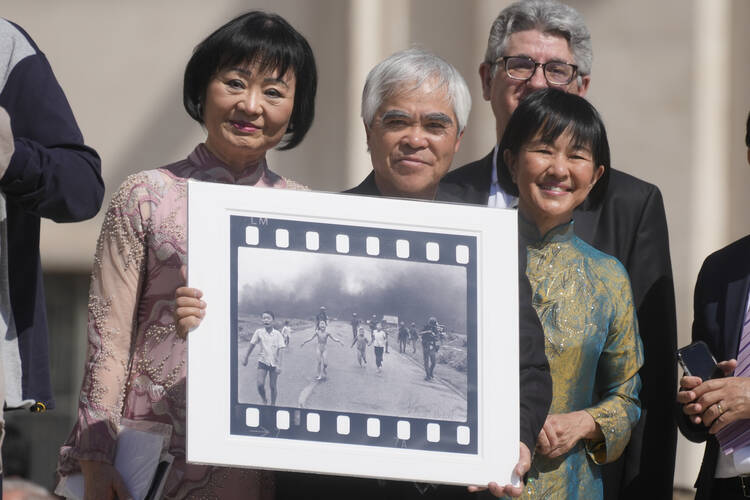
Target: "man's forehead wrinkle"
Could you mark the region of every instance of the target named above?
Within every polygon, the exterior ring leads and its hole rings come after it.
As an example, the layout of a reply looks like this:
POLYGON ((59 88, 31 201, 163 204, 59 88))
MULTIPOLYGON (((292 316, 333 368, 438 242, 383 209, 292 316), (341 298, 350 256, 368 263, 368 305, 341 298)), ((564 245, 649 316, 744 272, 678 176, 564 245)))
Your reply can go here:
POLYGON ((384 96, 383 101, 394 98, 408 97, 417 94, 435 95, 435 99, 449 101, 447 84, 440 82, 435 76, 421 81, 405 81, 394 87, 384 96))

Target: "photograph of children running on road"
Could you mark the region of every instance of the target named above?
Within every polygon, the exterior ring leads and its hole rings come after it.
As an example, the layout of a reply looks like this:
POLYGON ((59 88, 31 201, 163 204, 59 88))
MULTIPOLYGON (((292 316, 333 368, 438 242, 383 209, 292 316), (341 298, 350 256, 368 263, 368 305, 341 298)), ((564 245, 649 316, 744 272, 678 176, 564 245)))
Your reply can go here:
MULTIPOLYGON (((240 404, 262 404, 261 391, 255 388, 256 366, 242 364, 254 332, 265 325, 258 312, 267 309, 274 311, 282 346, 290 338, 289 344, 280 352, 283 376, 275 407, 298 408, 456 421, 464 421, 468 411, 469 383, 467 305, 469 299, 466 267, 458 265, 429 263, 399 259, 380 258, 245 246, 237 249, 237 397, 240 404), (432 378, 427 382, 423 351, 419 348, 421 327, 438 312, 447 332, 438 352, 428 350, 428 370, 432 367, 432 378), (314 317, 322 312, 329 321, 320 323, 314 317), (340 349, 334 344, 343 342, 352 348, 340 349), (394 349, 386 352, 389 341, 394 349), (408 341, 402 328, 409 333, 408 341)), ((270 404, 269 386, 264 386, 270 404)))
POLYGON ((261 397, 263 404, 267 404, 267 400, 265 388, 266 377, 268 376, 271 395, 271 405, 275 405, 277 397, 277 380, 281 370, 280 363, 280 350, 287 346, 280 332, 272 327, 272 323, 275 317, 272 311, 264 311, 261 316, 264 327, 256 329, 250 341, 250 345, 244 357, 243 366, 247 366, 249 357, 257 345, 260 344, 260 352, 257 364, 257 390, 261 397))
POLYGON ((366 348, 371 342, 367 340, 365 333, 365 327, 359 325, 357 334, 351 346, 353 348, 356 344, 357 354, 357 359, 359 366, 363 367, 367 364, 366 357, 366 348))
POLYGON ((318 373, 317 380, 321 381, 327 379, 327 369, 328 365, 327 348, 327 341, 329 338, 338 344, 343 345, 343 342, 326 331, 327 325, 326 321, 320 320, 316 330, 311 337, 302 343, 300 347, 317 338, 317 371, 318 373))

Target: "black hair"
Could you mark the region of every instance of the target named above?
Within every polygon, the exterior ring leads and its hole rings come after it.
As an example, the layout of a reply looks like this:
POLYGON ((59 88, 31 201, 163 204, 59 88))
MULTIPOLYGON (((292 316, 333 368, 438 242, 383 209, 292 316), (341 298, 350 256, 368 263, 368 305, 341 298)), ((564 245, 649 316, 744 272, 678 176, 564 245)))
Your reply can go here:
POLYGON ((183 93, 183 104, 188 114, 199 123, 203 124, 204 101, 208 84, 220 71, 244 63, 257 64, 260 72, 278 70, 281 77, 291 70, 296 80, 293 110, 286 133, 290 135, 279 149, 288 150, 299 144, 311 126, 314 116, 314 104, 317 87, 317 72, 313 52, 305 38, 280 16, 260 11, 251 11, 230 21, 218 29, 197 45, 185 69, 183 93))
POLYGON ((750 147, 750 113, 749 111, 746 126, 746 135, 745 139, 746 145, 749 149, 750 147))
MULTIPOLYGON (((604 173, 592 189, 588 196, 589 206, 594 207, 601 203, 606 193, 610 170, 610 152, 605 127, 597 110, 585 99, 575 94, 567 93, 555 88, 549 88, 532 93, 523 100, 511 116, 507 125, 499 146, 498 163, 507 149, 515 156, 519 153, 521 147, 539 134, 542 142, 551 144, 568 130, 574 143, 588 147, 591 151, 595 170, 600 165, 604 165, 604 173)), ((498 169, 498 174, 510 175, 507 168, 498 169)), ((513 185, 514 190, 511 194, 518 196, 518 189, 511 181, 506 185, 513 185)))
POLYGON ((272 311, 268 310, 264 310, 261 314, 262 317, 265 314, 267 314, 271 316, 274 321, 275 319, 275 315, 272 311))

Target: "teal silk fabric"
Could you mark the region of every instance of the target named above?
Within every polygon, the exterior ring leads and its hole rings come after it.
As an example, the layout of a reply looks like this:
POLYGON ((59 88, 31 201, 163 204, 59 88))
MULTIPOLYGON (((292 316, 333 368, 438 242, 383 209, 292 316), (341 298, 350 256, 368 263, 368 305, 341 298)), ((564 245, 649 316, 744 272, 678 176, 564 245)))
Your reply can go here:
POLYGON ((557 414, 583 410, 589 413, 602 430, 604 440, 597 442, 581 441, 566 454, 556 458, 549 458, 536 453, 533 458, 524 498, 577 499, 597 499, 603 496, 600 465, 614 460, 621 455, 640 416, 640 403, 638 399, 641 383, 637 372, 643 363, 643 353, 629 279, 625 269, 618 260, 597 250, 574 235, 572 222, 556 227, 542 237, 534 226, 519 216, 519 232, 527 250, 527 273, 533 292, 533 303, 545 332, 545 352, 549 362, 553 383, 553 398, 549 414, 557 414))

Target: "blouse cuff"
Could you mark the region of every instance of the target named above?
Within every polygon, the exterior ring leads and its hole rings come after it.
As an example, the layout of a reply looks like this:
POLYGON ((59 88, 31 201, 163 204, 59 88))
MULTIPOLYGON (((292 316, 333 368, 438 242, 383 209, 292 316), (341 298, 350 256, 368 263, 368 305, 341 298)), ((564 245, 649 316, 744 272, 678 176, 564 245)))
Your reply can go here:
POLYGON ((629 430, 620 428, 617 423, 622 419, 606 408, 598 407, 592 407, 584 410, 590 414, 594 421, 602 431, 603 439, 589 440, 585 440, 585 445, 587 452, 591 458, 596 464, 601 465, 610 462, 620 455, 629 437, 629 430), (623 432, 627 434, 626 439, 623 440, 623 432))
MULTIPOLYGON (((117 434, 112 423, 106 420, 95 421, 82 425, 80 419, 71 435, 76 437, 67 443, 61 450, 61 456, 68 460, 85 460, 98 461, 113 464, 115 456, 117 439, 117 434)), ((74 468, 78 468, 77 463, 74 468)))

